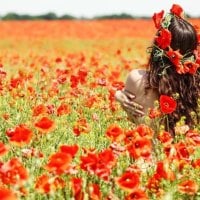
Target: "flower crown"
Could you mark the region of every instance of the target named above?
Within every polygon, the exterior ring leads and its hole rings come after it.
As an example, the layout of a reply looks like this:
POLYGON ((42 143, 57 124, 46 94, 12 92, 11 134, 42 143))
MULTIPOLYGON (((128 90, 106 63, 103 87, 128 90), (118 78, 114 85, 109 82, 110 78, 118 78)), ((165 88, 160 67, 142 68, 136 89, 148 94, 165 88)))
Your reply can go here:
MULTIPOLYGON (((164 10, 158 13, 154 13, 153 17, 152 18, 154 22, 155 26, 159 31, 159 35, 155 37, 155 40, 157 49, 155 54, 154 55, 155 59, 162 56, 166 56, 173 64, 174 65, 177 72, 177 73, 181 74, 185 74, 187 73, 191 74, 195 74, 200 66, 200 55, 198 51, 196 50, 194 51, 192 56, 189 57, 180 53, 179 50, 174 51, 170 46, 172 38, 172 35, 168 28, 171 22, 171 19, 175 16, 182 18, 184 18, 184 13, 182 7, 176 4, 173 4, 170 10, 170 14, 168 12, 164 18, 164 10)), ((200 39, 198 35, 198 40, 200 39)))

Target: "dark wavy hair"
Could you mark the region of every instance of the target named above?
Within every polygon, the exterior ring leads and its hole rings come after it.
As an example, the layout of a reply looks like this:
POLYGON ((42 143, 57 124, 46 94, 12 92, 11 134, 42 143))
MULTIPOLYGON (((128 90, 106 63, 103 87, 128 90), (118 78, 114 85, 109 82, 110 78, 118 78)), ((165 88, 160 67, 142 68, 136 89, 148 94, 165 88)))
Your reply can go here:
MULTIPOLYGON (((152 45, 151 50, 149 61, 148 79, 147 84, 147 89, 150 88, 155 89, 159 95, 164 95, 173 96, 176 94, 180 95, 177 100, 177 109, 172 113, 168 115, 168 125, 170 129, 174 132, 174 128, 183 115, 184 115, 186 124, 192 127, 197 123, 199 123, 198 99, 200 95, 200 79, 199 70, 194 76, 188 73, 184 74, 178 74, 175 68, 168 58, 164 55, 160 55, 160 57, 156 55, 158 49, 157 49, 156 45, 152 45), (195 118, 191 113, 195 113, 195 118)), ((173 50, 178 50, 186 58, 194 55, 193 52, 199 46, 198 42, 197 33, 193 26, 187 21, 179 17, 174 16, 171 20, 168 30, 170 31, 172 36, 171 45, 170 45, 173 50)), ((154 40, 153 44, 156 44, 154 40)), ((156 33, 159 34, 159 31, 156 33)))

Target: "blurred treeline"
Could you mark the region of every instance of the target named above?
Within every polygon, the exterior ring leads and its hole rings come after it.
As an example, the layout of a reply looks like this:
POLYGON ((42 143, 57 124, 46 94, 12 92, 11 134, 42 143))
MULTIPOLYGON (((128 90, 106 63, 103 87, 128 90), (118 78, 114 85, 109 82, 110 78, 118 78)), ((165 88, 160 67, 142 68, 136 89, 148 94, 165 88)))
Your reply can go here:
MULTIPOLYGON (((11 13, 7 13, 6 15, 2 16, 0 16, 0 20, 63 20, 68 19, 66 20, 84 19, 135 19, 139 18, 146 19, 150 18, 147 16, 133 16, 129 14, 124 13, 120 14, 115 14, 107 15, 97 16, 92 18, 80 17, 78 18, 74 16, 66 14, 61 16, 57 16, 55 13, 51 12, 45 14, 39 15, 34 15, 22 14, 18 14, 13 12, 11 13)), ((188 15, 187 15, 187 17, 192 17, 188 15)))

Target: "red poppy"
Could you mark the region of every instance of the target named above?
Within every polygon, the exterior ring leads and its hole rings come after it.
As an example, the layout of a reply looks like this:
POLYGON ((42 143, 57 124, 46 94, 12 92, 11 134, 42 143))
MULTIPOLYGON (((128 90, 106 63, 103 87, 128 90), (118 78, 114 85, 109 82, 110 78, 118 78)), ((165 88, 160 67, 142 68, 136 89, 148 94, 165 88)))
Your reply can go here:
POLYGON ((61 144, 60 149, 61 152, 70 154, 72 157, 73 158, 77 152, 79 148, 79 146, 77 145, 70 145, 72 146, 68 145, 62 145, 61 144))
POLYGON ((182 142, 178 142, 180 143, 176 143, 175 146, 177 153, 177 155, 180 160, 184 160, 188 161, 190 157, 190 153, 188 145, 182 142))
POLYGON ((61 57, 57 57, 55 60, 56 63, 61 63, 62 62, 62 58, 61 57))
POLYGON ((76 136, 78 136, 83 133, 88 133, 90 131, 89 124, 88 124, 86 119, 84 118, 80 118, 82 119, 79 119, 76 123, 73 128, 73 131, 76 136))
POLYGON ((13 129, 8 129, 6 132, 6 133, 9 138, 10 142, 12 142, 20 146, 22 145, 29 144, 32 138, 33 133, 32 132, 28 127, 25 126, 27 125, 21 124, 19 125, 13 129))
POLYGON ((155 193, 159 193, 159 188, 160 190, 159 184, 160 186, 160 175, 157 173, 156 172, 153 176, 148 179, 147 188, 151 190, 155 193))
POLYGON ((161 116, 161 111, 159 109, 155 108, 150 108, 149 113, 149 117, 152 119, 157 118, 161 116))
POLYGON ((22 164, 17 158, 12 158, 12 159, 8 161, 0 166, 0 178, 3 183, 6 184, 20 185, 24 183, 28 178, 28 173, 26 169, 22 164))
POLYGON ((140 189, 136 189, 138 190, 132 192, 124 198, 126 199, 124 200, 149 200, 149 199, 146 193, 144 193, 146 192, 140 189))
POLYGON ((80 70, 79 68, 78 74, 79 80, 81 84, 84 84, 86 82, 86 78, 88 73, 88 70, 85 68, 81 68, 80 70))
POLYGON ((79 77, 75 75, 71 75, 70 80, 71 84, 71 88, 76 88, 78 86, 79 82, 79 77))
POLYGON ((13 78, 13 76, 10 81, 10 85, 12 88, 16 88, 21 85, 22 85, 23 81, 24 80, 20 77, 13 78))
POLYGON ((157 162, 157 165, 156 172, 160 178, 160 179, 162 178, 164 179, 173 181, 175 179, 175 175, 173 171, 170 169, 169 162, 170 161, 167 160, 163 161, 157 162))
POLYGON ((183 181, 178 185, 178 189, 180 193, 191 195, 193 195, 197 193, 199 187, 197 183, 193 180, 186 180, 184 181, 183 181))
POLYGON ((163 113, 165 114, 169 114, 175 111, 177 106, 177 104, 175 100, 171 97, 166 95, 161 95, 159 100, 160 104, 160 108, 163 113))
POLYGON ((71 167, 70 165, 72 160, 72 156, 69 154, 67 154, 62 152, 58 152, 50 156, 49 162, 47 163, 46 167, 45 167, 48 171, 53 172, 59 175, 65 172, 68 172, 71 167))
POLYGON ((89 194, 89 199, 92 200, 101 200, 102 199, 101 196, 102 196, 99 185, 97 184, 91 184, 88 186, 89 194))
POLYGON ((152 144, 151 140, 144 137, 145 138, 140 138, 136 139, 129 144, 128 147, 127 146, 129 152, 132 158, 137 159, 141 157, 145 158, 149 158, 150 155, 151 157, 152 149, 152 144))
POLYGON ((115 91, 112 87, 112 89, 109 89, 109 95, 108 100, 109 98, 110 102, 114 102, 115 100, 116 89, 115 91))
POLYGON ((43 114, 47 113, 47 107, 43 104, 39 104, 39 105, 33 108, 33 116, 40 116, 38 115, 43 114))
POLYGON ((115 165, 116 161, 113 151, 110 149, 104 149, 103 151, 98 154, 99 162, 102 163, 106 164, 107 169, 108 168, 111 168, 115 165))
POLYGON ((138 134, 142 137, 144 137, 148 139, 152 139, 153 135, 154 135, 154 131, 148 126, 144 124, 140 124, 140 126, 139 124, 135 130, 135 132, 140 133, 138 134))
POLYGON ((161 23, 164 15, 164 10, 163 10, 158 13, 154 13, 153 17, 152 18, 154 22, 156 28, 159 29, 161 27, 161 23))
POLYGON ((177 158, 177 152, 175 146, 172 144, 164 146, 164 152, 168 160, 176 160, 177 158))
POLYGON ((170 10, 171 13, 179 17, 183 17, 183 9, 180 5, 176 4, 173 4, 170 10))
POLYGON ((195 168, 200 168, 200 158, 196 160, 192 163, 192 166, 195 168))
POLYGON ((85 156, 81 156, 81 163, 80 165, 83 170, 87 171, 92 174, 96 174, 96 175, 104 180, 108 180, 111 172, 112 167, 115 165, 116 161, 114 155, 114 154, 111 149, 105 149, 105 150, 99 153, 100 154, 89 153, 85 156))
POLYGON ((86 156, 82 156, 80 157, 81 163, 80 165, 81 169, 85 170, 86 171, 91 172, 93 175, 93 173, 96 169, 97 168, 98 156, 96 154, 92 153, 88 153, 86 156))
POLYGON ((125 131, 125 139, 124 140, 125 144, 130 144, 133 140, 134 142, 134 138, 135 140, 138 136, 138 134, 135 130, 134 128, 133 130, 129 130, 125 131))
POLYGON ((171 41, 171 32, 167 29, 163 29, 165 28, 161 29, 159 32, 159 35, 155 37, 155 40, 159 48, 160 47, 162 49, 166 49, 169 45, 170 47, 171 41))
POLYGON ((125 172, 125 173, 120 176, 122 177, 117 178, 116 181, 120 188, 124 189, 125 190, 130 192, 136 189, 136 187, 137 189, 140 183, 140 179, 138 174, 133 172, 125 172))
POLYGON ((68 70, 64 69, 65 70, 60 69, 56 69, 56 78, 58 82, 58 83, 63 84, 66 82, 68 73, 68 70))
POLYGON ((45 174, 41 175, 41 176, 37 178, 36 182, 35 187, 38 191, 42 193, 47 193, 45 194, 52 192, 56 191, 55 190, 59 188, 63 188, 65 185, 64 181, 61 178, 57 177, 49 177, 48 175, 45 174))
POLYGON ((10 190, 6 188, 1 187, 0 190, 0 199, 3 200, 17 200, 17 196, 10 190))
POLYGON ((82 179, 81 178, 77 178, 73 177, 71 180, 72 185, 72 189, 73 195, 75 200, 83 200, 84 198, 84 192, 82 191, 83 183, 82 179))
POLYGON ((36 129, 37 127, 40 131, 45 133, 48 132, 52 131, 54 129, 55 125, 54 121, 50 119, 47 117, 42 117, 40 120, 35 123, 36 129))
POLYGON ((35 187, 39 192, 44 193, 49 193, 51 190, 50 179, 46 174, 45 174, 41 175, 41 176, 37 178, 36 182, 35 187))
POLYGON ((160 131, 158 135, 159 142, 160 140, 163 145, 168 145, 172 143, 173 139, 172 135, 168 132, 166 131, 160 131))
POLYGON ((89 108, 91 108, 96 101, 97 103, 97 98, 94 94, 93 96, 88 97, 85 102, 84 105, 85 106, 89 108))
POLYGON ((65 115, 70 113, 71 111, 71 107, 65 103, 62 103, 57 109, 57 116, 65 115))
POLYGON ((115 81, 112 83, 112 87, 116 89, 116 90, 120 90, 124 89, 125 85, 124 82, 116 81, 115 81))
POLYGON ((0 142, 0 156, 1 156, 7 153, 8 152, 8 148, 4 143, 0 142))
POLYGON ((108 137, 113 141, 121 141, 123 139, 124 135, 124 133, 122 129, 119 125, 115 124, 111 124, 107 129, 106 132, 106 136, 108 137))

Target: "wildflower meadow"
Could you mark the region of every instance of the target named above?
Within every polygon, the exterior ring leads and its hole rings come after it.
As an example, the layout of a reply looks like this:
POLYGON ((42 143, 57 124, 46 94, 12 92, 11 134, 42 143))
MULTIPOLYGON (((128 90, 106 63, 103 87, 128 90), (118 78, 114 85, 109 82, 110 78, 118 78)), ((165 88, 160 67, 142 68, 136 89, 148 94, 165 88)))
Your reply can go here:
MULTIPOLYGON (((165 96, 155 103, 156 109, 151 111, 149 116, 145 116, 146 123, 136 124, 131 122, 114 97, 116 90, 123 90, 125 77, 132 68, 147 68, 148 56, 147 49, 151 44, 155 29, 151 19, 139 19, 135 20, 113 20, 35 21, 0 21, 0 28, 0 185, 0 200, 94 200, 189 200, 200 200, 200 125, 198 124, 191 130, 184 123, 184 115, 176 128, 176 135, 174 139, 169 132, 163 128, 160 122, 161 118, 175 109, 176 101, 165 96)), ((199 20, 193 19, 191 23, 198 24, 199 20)))

